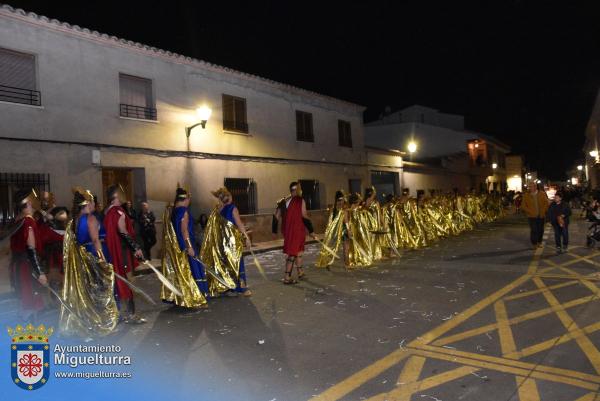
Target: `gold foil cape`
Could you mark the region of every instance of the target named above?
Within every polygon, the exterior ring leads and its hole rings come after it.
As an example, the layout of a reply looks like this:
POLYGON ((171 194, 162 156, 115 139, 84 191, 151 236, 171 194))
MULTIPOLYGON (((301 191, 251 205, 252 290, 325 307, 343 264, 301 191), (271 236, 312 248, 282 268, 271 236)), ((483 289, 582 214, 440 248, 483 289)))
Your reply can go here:
POLYGON ((206 299, 199 289, 195 279, 192 275, 188 256, 185 250, 180 250, 175 230, 171 221, 171 208, 167 207, 163 215, 163 241, 162 272, 165 277, 178 288, 183 295, 179 297, 163 285, 161 289, 161 297, 164 301, 173 303, 176 305, 189 308, 200 307, 208 303, 206 299))
MULTIPOLYGON (((328 222, 322 242, 337 253, 343 240, 342 239, 345 221, 345 208, 340 209, 333 209, 329 215, 328 222)), ((317 258, 316 267, 326 267, 332 264, 335 260, 334 256, 329 252, 323 248, 322 248, 317 258)))
MULTIPOLYGON (((213 268, 230 287, 235 288, 239 280, 240 261, 243 256, 244 239, 242 234, 235 225, 221 216, 218 208, 214 208, 208 219, 202 246, 200 253, 200 258, 204 264, 213 268)), ((229 290, 229 289, 209 275, 208 278, 209 290, 210 296, 215 296, 229 290)))
POLYGON ((64 282, 61 296, 64 302, 78 315, 74 316, 63 307, 61 309, 59 324, 60 330, 67 334, 89 337, 91 333, 86 327, 92 328, 94 334, 103 336, 112 332, 117 324, 119 315, 114 296, 114 283, 115 277, 112 265, 95 257, 76 241, 76 235, 73 230, 74 220, 70 220, 66 228, 63 243, 63 252, 64 282))
MULTIPOLYGON (((453 195, 438 196, 422 200, 419 204, 415 198, 394 198, 382 208, 375 202, 367 208, 363 206, 355 209, 346 208, 336 216, 330 215, 328 225, 325 232, 324 243, 337 252, 343 242, 347 241, 349 252, 346 267, 361 267, 368 266, 382 254, 392 256, 396 255, 388 250, 414 249, 429 246, 432 242, 473 229, 478 224, 493 221, 503 216, 504 210, 500 197, 492 194, 459 196, 453 195), (342 239, 345 224, 351 238, 342 239)), ((333 257, 322 248, 317 261, 318 268, 333 264, 333 257)))

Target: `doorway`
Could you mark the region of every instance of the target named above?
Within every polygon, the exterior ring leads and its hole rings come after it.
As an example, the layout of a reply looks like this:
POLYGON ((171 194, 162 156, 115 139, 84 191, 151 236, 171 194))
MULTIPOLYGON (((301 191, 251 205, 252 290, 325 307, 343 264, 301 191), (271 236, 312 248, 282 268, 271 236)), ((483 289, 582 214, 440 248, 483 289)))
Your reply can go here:
POLYGON ((106 167, 102 169, 102 195, 105 205, 107 204, 106 191, 109 186, 119 184, 123 187, 127 199, 132 201, 134 208, 137 208, 141 202, 146 201, 145 168, 118 168, 106 167))
POLYGON ((371 182, 373 187, 375 187, 377 194, 377 198, 379 202, 384 202, 386 195, 398 195, 399 181, 399 174, 395 172, 381 171, 371 171, 371 182))

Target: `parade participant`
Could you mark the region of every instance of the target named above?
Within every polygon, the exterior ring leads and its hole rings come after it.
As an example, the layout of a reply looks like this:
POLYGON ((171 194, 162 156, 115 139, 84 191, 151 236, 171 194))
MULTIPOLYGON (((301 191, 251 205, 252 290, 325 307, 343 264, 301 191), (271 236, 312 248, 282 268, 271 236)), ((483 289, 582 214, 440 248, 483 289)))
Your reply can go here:
POLYGON ((20 313, 22 318, 35 320, 37 315, 45 306, 42 290, 42 286, 48 285, 48 280, 40 261, 41 242, 36 221, 33 217, 34 210, 39 207, 39 200, 33 190, 21 190, 16 193, 14 198, 17 206, 17 217, 15 223, 19 225, 17 231, 13 233, 10 239, 11 259, 10 267, 11 277, 11 283, 20 301, 20 313))
POLYGON ((376 199, 376 192, 375 188, 371 186, 371 187, 365 189, 365 197, 363 205, 364 209, 368 212, 366 215, 368 224, 367 228, 370 234, 371 242, 372 242, 371 249, 373 261, 379 260, 383 258, 382 245, 384 242, 384 231, 388 230, 382 230, 382 223, 381 208, 379 203, 376 199))
POLYGON ((346 268, 363 267, 371 266, 373 260, 372 251, 372 239, 373 235, 369 232, 369 212, 364 209, 361 205, 361 199, 360 194, 355 193, 350 195, 348 200, 349 206, 346 213, 346 220, 345 222, 349 240, 348 245, 348 255, 345 262, 346 268))
POLYGON ((104 218, 104 206, 99 200, 97 196, 98 195, 94 195, 95 210, 93 212, 96 218, 99 222, 103 222, 104 218))
POLYGON ((298 278, 302 279, 305 275, 302 264, 302 260, 307 228, 310 235, 314 237, 314 231, 310 220, 307 214, 305 202, 301 195, 301 188, 299 182, 292 182, 289 187, 291 195, 279 201, 277 207, 275 215, 277 221, 281 223, 281 227, 284 240, 283 252, 286 256, 286 264, 283 282, 285 284, 295 284, 297 281, 292 278, 292 273, 295 265, 298 272, 298 278))
MULTIPOLYGON (((245 296, 251 296, 252 292, 247 287, 247 281, 243 253, 244 243, 249 250, 251 243, 237 208, 233 202, 233 197, 227 188, 223 187, 211 193, 219 200, 220 204, 214 208, 208 219, 200 259, 206 264, 214 268, 225 281, 233 281, 236 293, 241 293, 245 296)), ((227 292, 231 290, 209 276, 209 286, 211 294, 227 292)))
POLYGON ((101 222, 97 220, 93 213, 95 209, 92 192, 76 186, 73 190, 73 205, 72 214, 74 218, 68 223, 64 240, 64 263, 65 278, 62 293, 62 299, 69 306, 68 310, 64 305, 61 309, 59 325, 62 332, 73 335, 75 334, 86 337, 93 335, 105 335, 111 333, 118 323, 119 314, 114 295, 115 278, 113 268, 106 260, 108 252, 103 234, 100 230, 101 222))
POLYGON ((58 289, 62 283, 63 267, 63 240, 68 217, 68 210, 64 207, 55 207, 45 213, 47 217, 38 222, 38 227, 40 239, 42 243, 42 255, 48 269, 48 277, 49 283, 53 288, 58 289))
POLYGON ((537 184, 533 183, 529 187, 529 192, 525 194, 521 207, 527 216, 530 228, 530 239, 533 249, 538 248, 542 246, 545 220, 546 213, 548 209, 548 198, 545 192, 538 190, 537 184))
POLYGON ((155 216, 153 212, 150 208, 148 202, 141 202, 142 210, 138 215, 138 219, 140 230, 141 237, 144 245, 144 255, 146 259, 151 260, 151 249, 157 243, 156 235, 155 220, 155 216))
MULTIPOLYGON (((109 206, 106 211, 104 221, 104 225, 106 232, 106 242, 109 253, 109 261, 113 266, 115 272, 131 281, 133 278, 133 271, 138 264, 137 258, 142 259, 143 255, 141 248, 134 239, 135 231, 134 233, 133 223, 124 210, 121 205, 125 202, 125 195, 120 186, 113 185, 108 188, 106 193, 109 206)), ((129 287, 123 280, 116 279, 116 291, 117 303, 120 309, 121 317, 125 323, 132 323, 139 324, 147 321, 135 314, 135 304, 132 290, 129 287)))
MULTIPOLYGON (((337 254, 340 244, 343 248, 344 260, 347 260, 348 245, 348 241, 345 222, 346 218, 345 213, 345 198, 344 194, 341 190, 337 190, 335 196, 335 202, 328 219, 328 223, 322 240, 323 244, 328 247, 337 254)), ((324 267, 328 268, 335 261, 335 257, 323 247, 322 248, 317 258, 316 267, 324 267)))
POLYGON ((203 308, 207 307, 208 284, 206 278, 204 267, 198 258, 198 250, 195 242, 192 217, 189 208, 191 198, 188 190, 177 186, 174 202, 174 207, 167 207, 163 216, 164 227, 163 236, 163 250, 162 267, 163 275, 172 283, 176 285, 182 296, 177 295, 163 285, 161 292, 161 298, 165 302, 188 308, 203 308))

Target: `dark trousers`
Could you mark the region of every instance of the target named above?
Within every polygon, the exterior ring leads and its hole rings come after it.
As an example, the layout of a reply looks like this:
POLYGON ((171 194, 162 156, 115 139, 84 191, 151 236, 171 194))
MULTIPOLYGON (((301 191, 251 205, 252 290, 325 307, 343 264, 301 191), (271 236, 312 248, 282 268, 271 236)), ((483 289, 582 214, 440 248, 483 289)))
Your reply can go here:
POLYGON ((142 233, 142 238, 144 246, 144 254, 146 259, 150 260, 151 258, 151 249, 156 243, 156 235, 148 234, 144 233, 143 235, 142 233))
POLYGON ((542 242, 544 230, 545 218, 528 218, 530 229, 530 238, 533 245, 539 244, 542 242))
POLYGON ((553 225, 555 240, 556 247, 568 247, 569 238, 568 229, 568 224, 565 224, 564 227, 561 227, 557 224, 553 224, 553 225))

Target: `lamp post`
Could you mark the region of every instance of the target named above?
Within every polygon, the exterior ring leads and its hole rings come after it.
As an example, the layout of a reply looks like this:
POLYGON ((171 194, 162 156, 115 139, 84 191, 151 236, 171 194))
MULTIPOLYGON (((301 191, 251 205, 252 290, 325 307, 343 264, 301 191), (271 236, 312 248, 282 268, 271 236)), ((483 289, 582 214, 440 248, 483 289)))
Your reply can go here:
POLYGON ((200 121, 200 122, 188 127, 185 127, 186 137, 189 138, 191 133, 192 129, 198 126, 202 126, 203 130, 204 128, 205 130, 206 124, 212 113, 212 111, 209 107, 205 106, 203 106, 196 109, 196 113, 200 121))
POLYGON ((418 147, 416 142, 414 141, 410 141, 407 146, 410 156, 410 160, 412 161, 413 155, 417 150, 418 147))

